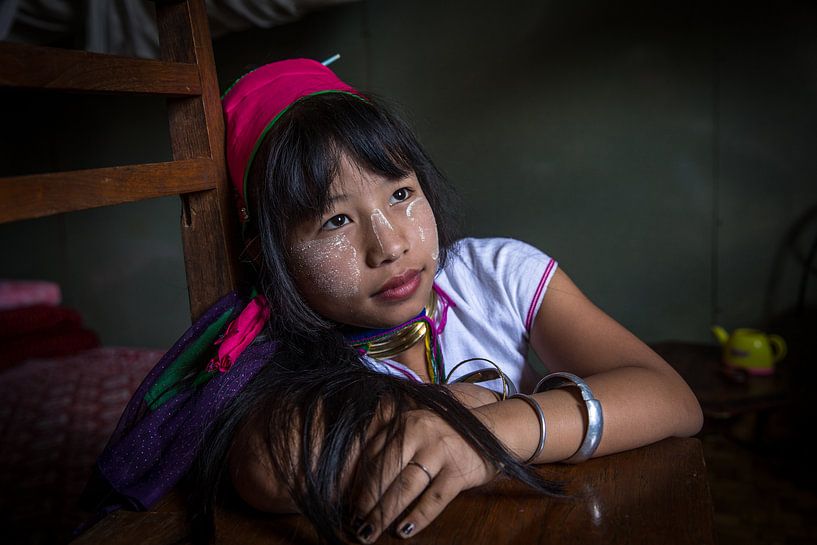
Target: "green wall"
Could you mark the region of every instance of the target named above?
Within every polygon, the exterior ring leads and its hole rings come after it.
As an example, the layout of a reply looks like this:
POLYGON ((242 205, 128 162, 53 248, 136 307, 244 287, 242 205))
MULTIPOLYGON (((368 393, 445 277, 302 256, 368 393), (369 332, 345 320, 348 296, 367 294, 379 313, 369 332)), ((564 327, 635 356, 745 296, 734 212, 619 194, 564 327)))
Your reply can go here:
MULTIPOLYGON (((708 341, 710 323, 728 326, 763 325, 769 313, 793 306, 800 272, 792 251, 783 245, 795 225, 817 207, 817 141, 817 9, 809 3, 786 2, 755 8, 743 4, 740 12, 698 1, 679 5, 627 1, 618 3, 517 1, 507 8, 487 1, 387 1, 351 3, 318 13, 292 25, 229 35, 214 42, 222 90, 249 66, 295 55, 323 59, 338 51, 343 58, 332 67, 348 82, 387 98, 405 112, 434 159, 464 196, 467 232, 481 236, 500 235, 521 238, 550 253, 594 301, 645 340, 676 339, 708 341)), ((188 324, 176 201, 163 199, 115 208, 88 211, 0 227, 0 276, 50 277, 63 283, 66 303, 78 307, 107 343, 167 347, 188 324)), ((6 102, 3 113, 21 125, 43 153, 34 154, 19 136, 4 130, 8 169, 81 167, 168 159, 167 131, 161 106, 142 99, 110 99, 97 112, 84 97, 30 102, 28 112, 6 102), (45 127, 32 128, 27 116, 36 116, 45 127)), ((817 228, 812 220, 794 244, 802 248, 817 228)))

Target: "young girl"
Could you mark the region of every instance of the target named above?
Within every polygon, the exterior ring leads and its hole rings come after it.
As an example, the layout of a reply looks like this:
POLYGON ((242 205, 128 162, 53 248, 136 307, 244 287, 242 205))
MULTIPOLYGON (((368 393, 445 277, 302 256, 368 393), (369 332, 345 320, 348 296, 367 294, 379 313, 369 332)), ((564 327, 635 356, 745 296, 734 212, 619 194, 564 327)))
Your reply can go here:
POLYGON ((375 99, 350 88, 319 62, 300 59, 271 63, 247 74, 224 94, 228 169, 237 192, 248 256, 258 274, 253 298, 230 293, 197 322, 161 361, 135 395, 97 467, 97 474, 87 494, 98 506, 147 508, 186 475, 192 490, 195 536, 203 541, 213 537, 212 506, 225 490, 262 512, 303 512, 325 540, 372 542, 390 528, 403 538, 424 530, 460 491, 487 483, 502 472, 548 494, 560 491, 528 469, 530 464, 580 461, 652 443, 668 436, 692 436, 703 424, 699 405, 686 384, 658 355, 591 303, 549 256, 524 243, 508 239, 455 239, 450 189, 408 128, 375 99), (540 382, 525 362, 529 344, 551 373, 540 382))

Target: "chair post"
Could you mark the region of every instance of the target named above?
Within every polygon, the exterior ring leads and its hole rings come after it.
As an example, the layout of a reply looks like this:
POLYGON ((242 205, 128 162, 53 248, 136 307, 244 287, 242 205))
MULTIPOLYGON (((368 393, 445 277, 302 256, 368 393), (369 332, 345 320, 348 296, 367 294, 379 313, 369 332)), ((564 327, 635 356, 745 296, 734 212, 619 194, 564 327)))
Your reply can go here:
POLYGON ((231 191, 228 182, 224 149, 224 123, 206 10, 203 0, 187 0, 179 3, 157 4, 156 15, 162 60, 189 63, 197 66, 201 85, 201 96, 168 98, 167 105, 173 160, 203 157, 212 158, 216 170, 218 183, 216 189, 182 195, 182 233, 191 315, 194 320, 219 298, 239 285, 240 281, 238 223, 231 191))

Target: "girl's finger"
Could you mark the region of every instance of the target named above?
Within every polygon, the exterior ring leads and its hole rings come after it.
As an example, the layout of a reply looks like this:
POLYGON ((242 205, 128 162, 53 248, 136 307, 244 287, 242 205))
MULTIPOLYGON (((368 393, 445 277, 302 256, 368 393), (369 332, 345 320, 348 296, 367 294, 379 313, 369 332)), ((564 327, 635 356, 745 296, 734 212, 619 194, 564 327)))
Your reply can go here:
POLYGON ((361 475, 363 468, 358 467, 358 481, 356 499, 358 516, 365 517, 372 511, 400 473, 405 462, 413 453, 400 451, 399 446, 407 446, 393 439, 388 443, 388 433, 380 432, 366 445, 365 473, 361 475), (368 479, 363 478, 368 475, 368 479))
POLYGON ((382 430, 384 423, 384 419, 391 416, 391 409, 385 408, 381 405, 367 430, 362 444, 356 444, 350 451, 346 466, 343 471, 342 484, 342 489, 347 490, 350 483, 357 479, 356 475, 360 470, 358 466, 362 462, 371 465, 368 461, 375 460, 379 457, 380 451, 384 448, 386 441, 386 437, 382 430))
POLYGON ((435 478, 433 482, 427 487, 411 510, 397 523, 396 528, 398 536, 405 538, 413 537, 429 525, 460 492, 461 488, 455 485, 458 480, 454 478, 443 469, 435 478))
POLYGON ((374 541, 384 529, 389 527, 396 518, 402 513, 430 486, 435 474, 438 470, 432 469, 417 461, 411 459, 402 469, 368 515, 365 521, 357 530, 358 537, 366 543, 374 541))
POLYGON ((366 432, 363 452, 366 460, 376 460, 385 447, 389 437, 384 428, 388 419, 393 418, 393 411, 390 407, 385 407, 381 405, 374 417, 366 432))

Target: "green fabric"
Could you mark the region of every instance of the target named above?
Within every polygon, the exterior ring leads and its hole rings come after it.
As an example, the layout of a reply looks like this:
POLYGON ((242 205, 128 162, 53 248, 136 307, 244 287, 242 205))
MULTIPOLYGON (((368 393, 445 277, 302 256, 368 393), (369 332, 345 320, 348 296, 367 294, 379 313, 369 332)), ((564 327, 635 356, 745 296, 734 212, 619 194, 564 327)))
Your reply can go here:
MULTIPOLYGON (((234 313, 234 309, 225 312, 205 330, 201 336, 190 344, 187 348, 163 373, 145 396, 145 401, 151 410, 155 410, 175 395, 181 388, 182 379, 196 369, 204 369, 211 358, 217 350, 213 344, 217 339, 234 313)), ((200 371, 194 381, 194 386, 198 386, 213 377, 213 373, 200 371)))

